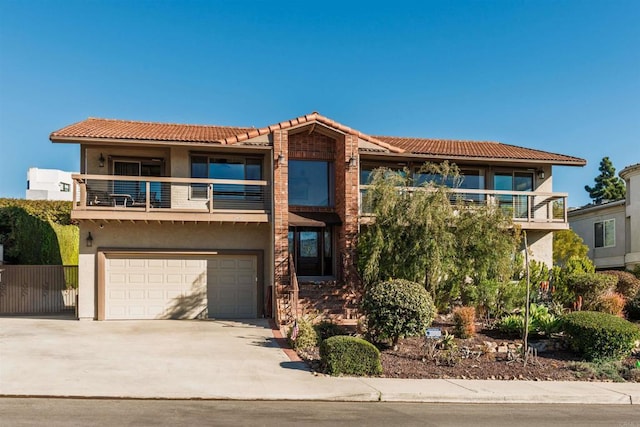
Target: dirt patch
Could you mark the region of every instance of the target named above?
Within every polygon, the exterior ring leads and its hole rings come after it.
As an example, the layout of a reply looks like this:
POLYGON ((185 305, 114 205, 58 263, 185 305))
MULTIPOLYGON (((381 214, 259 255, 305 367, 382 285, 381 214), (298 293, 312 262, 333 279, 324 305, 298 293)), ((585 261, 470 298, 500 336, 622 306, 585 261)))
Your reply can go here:
MULTIPOLYGON (((525 359, 521 346, 521 340, 507 338, 488 328, 484 329, 479 326, 479 330, 473 338, 463 339, 456 338, 450 341, 448 348, 441 346, 435 347, 435 341, 422 337, 416 337, 401 339, 397 348, 381 347, 382 377, 393 378, 428 379, 481 379, 504 380, 566 381, 578 380, 583 381, 607 381, 600 375, 575 368, 577 362, 581 361, 579 357, 566 349, 561 339, 543 340, 532 340, 531 344, 542 351, 530 351, 525 359)), ((323 369, 317 347, 306 351, 298 351, 299 356, 315 371, 322 373, 323 369)), ((640 357, 637 353, 622 363, 632 371, 640 357)), ((434 324, 444 332, 451 332, 453 328, 448 324, 434 324)), ((627 380, 638 381, 638 375, 627 380)))

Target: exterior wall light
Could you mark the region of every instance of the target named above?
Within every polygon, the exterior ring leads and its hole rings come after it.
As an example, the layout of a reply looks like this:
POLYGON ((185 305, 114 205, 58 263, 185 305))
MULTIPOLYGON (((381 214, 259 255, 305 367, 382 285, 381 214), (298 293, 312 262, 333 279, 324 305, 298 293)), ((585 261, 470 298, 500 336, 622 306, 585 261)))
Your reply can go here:
POLYGON ((352 154, 347 163, 349 168, 352 168, 357 166, 357 158, 352 154))
POLYGON ((100 156, 98 160, 99 162, 99 167, 101 167, 101 168, 105 166, 105 159, 102 153, 100 153, 100 156))
POLYGON ((278 155, 277 160, 278 165, 284 165, 286 161, 286 159, 284 155, 283 155, 281 151, 278 155))
POLYGON ((545 174, 544 170, 540 169, 538 171, 537 169, 537 174, 538 178, 542 180, 545 179, 545 174))
POLYGON ((87 237, 86 240, 86 246, 88 247, 92 247, 93 243, 93 238, 91 232, 89 232, 87 237))

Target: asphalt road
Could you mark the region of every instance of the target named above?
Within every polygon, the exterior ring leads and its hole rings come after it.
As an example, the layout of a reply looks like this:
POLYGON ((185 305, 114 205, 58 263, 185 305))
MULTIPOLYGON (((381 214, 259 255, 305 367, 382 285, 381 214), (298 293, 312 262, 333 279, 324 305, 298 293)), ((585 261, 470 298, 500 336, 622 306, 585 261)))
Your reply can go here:
POLYGON ((172 426, 202 425, 221 426, 356 426, 365 424, 369 427, 384 426, 463 426, 467 425, 500 427, 507 426, 592 426, 625 427, 640 426, 640 408, 636 405, 566 405, 468 404, 379 403, 238 401, 158 400, 52 399, 39 398, 0 398, 0 426, 12 426, 172 426))

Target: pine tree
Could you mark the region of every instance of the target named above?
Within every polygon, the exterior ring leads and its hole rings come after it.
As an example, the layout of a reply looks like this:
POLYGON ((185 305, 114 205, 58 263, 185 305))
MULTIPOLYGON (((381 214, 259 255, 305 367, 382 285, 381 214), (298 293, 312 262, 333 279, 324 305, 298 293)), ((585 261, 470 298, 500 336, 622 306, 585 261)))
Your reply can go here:
POLYGON ((595 179, 595 186, 591 187, 586 184, 584 188, 588 192, 590 197, 597 205, 605 201, 617 201, 625 198, 626 192, 625 184, 615 173, 615 169, 609 157, 605 157, 601 160, 599 168, 600 174, 595 179))

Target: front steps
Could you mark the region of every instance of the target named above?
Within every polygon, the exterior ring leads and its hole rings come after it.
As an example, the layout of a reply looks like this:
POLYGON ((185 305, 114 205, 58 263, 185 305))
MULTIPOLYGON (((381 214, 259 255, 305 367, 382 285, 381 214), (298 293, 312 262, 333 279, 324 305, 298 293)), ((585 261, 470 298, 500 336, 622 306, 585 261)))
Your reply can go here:
POLYGON ((325 320, 329 320, 339 324, 348 325, 356 325, 358 318, 359 296, 350 285, 339 284, 334 280, 326 281, 299 281, 298 316, 317 316, 325 320))

